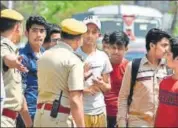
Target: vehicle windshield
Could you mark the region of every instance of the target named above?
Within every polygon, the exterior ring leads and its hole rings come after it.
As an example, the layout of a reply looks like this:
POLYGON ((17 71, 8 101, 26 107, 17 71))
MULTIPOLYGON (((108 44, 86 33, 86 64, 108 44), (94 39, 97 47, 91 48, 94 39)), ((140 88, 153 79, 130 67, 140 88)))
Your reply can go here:
POLYGON ((135 42, 130 41, 128 47, 128 49, 125 55, 125 58, 129 60, 130 61, 136 58, 143 58, 141 57, 145 56, 146 52, 145 41, 145 39, 140 39, 135 42))
POLYGON ((125 54, 125 58, 130 61, 131 61, 136 58, 143 58, 145 56, 146 52, 142 51, 131 51, 133 52, 128 52, 125 54))
POLYGON ((111 19, 109 20, 103 20, 105 21, 101 20, 101 27, 102 25, 101 29, 102 28, 101 32, 102 34, 106 33, 110 33, 111 32, 120 30, 121 32, 123 29, 123 22, 118 20, 111 19))
MULTIPOLYGON (((134 31, 136 38, 145 38, 146 35, 148 31, 152 28, 159 27, 159 25, 158 21, 154 20, 149 20, 137 19, 134 23, 134 31)), ((123 25, 125 24, 123 23, 122 19, 117 19, 111 18, 113 19, 102 20, 101 18, 101 23, 102 27, 100 28, 102 28, 101 32, 102 34, 106 33, 120 30, 122 31, 124 27, 123 25)))
POLYGON ((142 22, 144 23, 140 22, 135 22, 134 25, 134 32, 136 37, 139 38, 145 38, 146 35, 148 31, 152 28, 154 28, 158 26, 156 23, 146 23, 142 22))

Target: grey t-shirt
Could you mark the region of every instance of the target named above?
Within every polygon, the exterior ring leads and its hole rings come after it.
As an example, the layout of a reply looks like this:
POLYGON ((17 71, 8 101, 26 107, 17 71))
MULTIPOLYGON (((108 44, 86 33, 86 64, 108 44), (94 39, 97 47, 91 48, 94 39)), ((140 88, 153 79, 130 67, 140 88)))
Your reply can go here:
MULTIPOLYGON (((85 83, 84 87, 86 88, 92 85, 93 84, 93 80, 91 79, 95 79, 97 77, 101 76, 103 74, 110 73, 112 71, 112 67, 108 57, 103 51, 97 50, 93 53, 89 55, 83 52, 81 48, 78 48, 76 51, 76 53, 83 57, 84 61, 84 63, 88 63, 91 67, 91 71, 93 75, 84 82, 85 83)), ((84 94, 84 110, 85 114, 94 115, 100 114, 104 112, 105 112, 105 107, 104 96, 102 92, 98 92, 97 94, 93 95, 84 94)))

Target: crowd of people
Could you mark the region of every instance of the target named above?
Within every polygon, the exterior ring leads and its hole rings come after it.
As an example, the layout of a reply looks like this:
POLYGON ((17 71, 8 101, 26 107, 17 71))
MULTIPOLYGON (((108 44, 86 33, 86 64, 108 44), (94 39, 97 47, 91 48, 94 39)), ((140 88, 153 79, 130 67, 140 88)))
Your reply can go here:
POLYGON ((36 15, 29 17, 26 21, 26 25, 24 31, 27 41, 24 47, 17 47, 22 36, 23 30, 22 20, 24 22, 24 16, 15 10, 9 9, 5 9, 1 11, 0 23, 1 43, 0 45, 1 49, 1 127, 88 127, 105 127, 109 128, 124 127, 178 127, 178 38, 172 36, 165 31, 157 28, 153 28, 149 30, 145 38, 147 52, 144 57, 128 61, 124 56, 127 51, 130 40, 126 33, 122 31, 114 31, 103 35, 103 51, 97 49, 96 44, 97 40, 101 37, 101 22, 97 16, 89 16, 80 21, 70 18, 65 19, 59 24, 48 23, 44 17, 36 15))

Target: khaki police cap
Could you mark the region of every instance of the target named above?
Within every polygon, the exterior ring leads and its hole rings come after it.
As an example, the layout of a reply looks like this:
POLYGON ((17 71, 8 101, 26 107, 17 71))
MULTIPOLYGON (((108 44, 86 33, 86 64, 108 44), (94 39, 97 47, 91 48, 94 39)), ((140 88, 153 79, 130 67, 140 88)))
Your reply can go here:
POLYGON ((82 22, 75 19, 69 18, 70 19, 66 19, 62 21, 60 27, 61 25, 61 29, 62 31, 72 35, 77 35, 85 33, 87 30, 87 26, 82 22))
POLYGON ((5 18, 19 21, 22 21, 24 18, 20 13, 12 9, 5 9, 1 11, 1 18, 5 18))

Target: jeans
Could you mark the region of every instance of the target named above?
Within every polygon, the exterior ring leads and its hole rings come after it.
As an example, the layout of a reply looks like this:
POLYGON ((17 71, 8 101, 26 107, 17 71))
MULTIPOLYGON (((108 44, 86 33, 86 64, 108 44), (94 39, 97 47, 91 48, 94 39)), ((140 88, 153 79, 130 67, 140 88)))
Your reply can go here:
POLYGON ((116 116, 107 116, 107 128, 116 128, 116 116))

